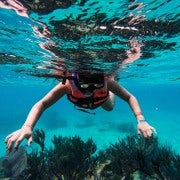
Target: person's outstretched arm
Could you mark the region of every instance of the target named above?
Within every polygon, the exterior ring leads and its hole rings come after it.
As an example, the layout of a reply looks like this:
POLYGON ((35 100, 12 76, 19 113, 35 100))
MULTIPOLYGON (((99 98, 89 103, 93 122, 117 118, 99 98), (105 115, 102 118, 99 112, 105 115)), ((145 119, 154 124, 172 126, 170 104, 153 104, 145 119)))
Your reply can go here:
POLYGON ((25 122, 22 127, 22 128, 10 134, 6 137, 5 141, 7 144, 7 149, 9 152, 15 143, 15 148, 18 148, 19 144, 21 143, 23 139, 27 138, 29 146, 32 141, 32 132, 35 125, 38 120, 43 112, 50 106, 53 104, 65 94, 66 94, 66 85, 63 85, 60 83, 52 89, 48 94, 34 105, 30 111, 25 122))
POLYGON ((156 132, 155 128, 149 125, 145 119, 143 115, 142 111, 138 102, 135 96, 133 95, 124 88, 117 83, 116 81, 111 79, 112 80, 108 80, 108 84, 109 90, 127 102, 131 108, 136 118, 138 123, 137 127, 138 133, 144 136, 145 138, 150 137, 151 137, 153 133, 157 133, 156 132))
POLYGON ((137 60, 140 59, 141 55, 142 57, 141 48, 143 45, 143 44, 135 40, 131 40, 130 43, 131 48, 130 50, 126 52, 127 58, 122 61, 120 65, 121 69, 122 68, 127 64, 132 63, 137 60))

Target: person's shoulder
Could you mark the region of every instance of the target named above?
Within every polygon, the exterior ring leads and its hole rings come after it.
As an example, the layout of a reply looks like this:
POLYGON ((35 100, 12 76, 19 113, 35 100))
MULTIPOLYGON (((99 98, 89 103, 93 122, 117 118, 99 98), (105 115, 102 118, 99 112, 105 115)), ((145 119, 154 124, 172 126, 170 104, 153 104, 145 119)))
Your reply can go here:
POLYGON ((68 91, 69 87, 69 83, 67 81, 64 85, 62 82, 59 82, 53 89, 57 91, 64 91, 64 92, 68 91))
POLYGON ((114 88, 114 86, 117 82, 113 79, 115 78, 110 77, 106 78, 107 86, 107 87, 111 89, 113 86, 114 88))
POLYGON ((107 85, 110 89, 111 88, 123 87, 118 81, 113 78, 115 77, 110 77, 106 79, 107 83, 107 85))
POLYGON ((105 74, 104 79, 108 81, 113 81, 114 80, 114 76, 110 75, 106 75, 105 74))

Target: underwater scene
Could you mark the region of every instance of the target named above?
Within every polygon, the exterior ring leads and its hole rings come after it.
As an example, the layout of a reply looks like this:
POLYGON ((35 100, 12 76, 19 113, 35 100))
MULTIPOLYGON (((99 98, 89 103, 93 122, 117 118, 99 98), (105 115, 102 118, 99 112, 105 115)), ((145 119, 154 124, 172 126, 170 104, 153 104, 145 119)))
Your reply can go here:
POLYGON ((180 1, 176 0, 105 0, 8 0, 0 0, 0 148, 0 179, 39 180, 111 180, 130 179, 139 180, 180 180, 180 174, 180 35, 180 1), (128 104, 115 95, 115 105, 112 111, 106 111, 100 107, 92 110, 80 109, 68 100, 66 95, 46 110, 40 117, 33 130, 33 143, 27 147, 27 139, 23 140, 17 149, 13 149, 8 153, 5 140, 8 135, 22 127, 33 105, 43 97, 60 82, 64 80, 64 74, 83 70, 98 73, 100 72, 108 76, 114 76, 116 81, 133 94, 138 100, 144 116, 148 123, 157 130, 152 137, 147 139, 138 135, 136 118, 128 104))

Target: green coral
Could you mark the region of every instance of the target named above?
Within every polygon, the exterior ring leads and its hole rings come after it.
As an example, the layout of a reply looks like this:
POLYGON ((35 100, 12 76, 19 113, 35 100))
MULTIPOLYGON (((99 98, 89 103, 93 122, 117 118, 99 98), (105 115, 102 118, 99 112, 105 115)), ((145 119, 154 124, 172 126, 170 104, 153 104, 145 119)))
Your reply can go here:
POLYGON ((168 179, 175 180, 180 179, 180 156, 173 151, 168 145, 162 145, 159 143, 157 138, 145 139, 136 135, 130 135, 123 139, 119 139, 117 143, 111 145, 107 148, 97 152, 97 147, 91 138, 84 142, 79 136, 70 137, 54 136, 52 139, 52 145, 49 149, 44 146, 45 138, 45 134, 43 130, 36 130, 34 134, 34 140, 40 145, 41 149, 28 154, 28 165, 25 171, 21 174, 20 179, 35 180, 43 179, 44 180, 114 180, 125 179, 130 180, 135 178, 140 180, 149 179, 161 179, 163 180, 168 179))
POLYGON ((33 134, 33 141, 36 143, 40 146, 42 151, 44 151, 45 145, 45 132, 41 129, 36 129, 33 134))
POLYGON ((48 152, 49 157, 48 161, 50 166, 49 167, 53 175, 59 178, 62 177, 62 179, 83 179, 88 176, 92 175, 95 167, 95 159, 93 156, 96 150, 96 146, 92 139, 88 139, 87 142, 82 141, 78 136, 68 138, 66 137, 58 136, 54 136, 53 140, 52 140, 54 147, 51 148, 48 152))
MULTIPOLYGON (((180 178, 180 174, 177 172, 180 172, 180 168, 179 164, 180 156, 174 153, 172 149, 168 146, 163 146, 159 144, 157 138, 146 139, 133 135, 125 137, 127 138, 120 140, 117 143, 113 144, 103 152, 103 159, 108 159, 110 162, 104 169, 101 173, 101 177, 108 179, 119 179, 121 178, 129 180, 134 178, 135 174, 143 179, 147 178, 154 179, 152 178, 159 179, 171 179, 176 180, 180 178)), ((101 155, 102 157, 102 152, 101 155)))

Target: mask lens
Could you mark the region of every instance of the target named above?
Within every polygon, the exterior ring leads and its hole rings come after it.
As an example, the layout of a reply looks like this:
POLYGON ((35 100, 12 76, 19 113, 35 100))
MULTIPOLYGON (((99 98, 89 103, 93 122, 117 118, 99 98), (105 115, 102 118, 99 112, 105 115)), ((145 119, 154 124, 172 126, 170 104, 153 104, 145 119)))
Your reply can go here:
POLYGON ((83 89, 85 89, 89 87, 91 85, 83 83, 79 85, 81 86, 80 87, 83 89))
POLYGON ((104 76, 100 74, 96 74, 90 75, 92 74, 88 75, 90 74, 83 74, 79 73, 78 76, 79 87, 83 89, 89 89, 87 88, 94 89, 98 89, 103 87, 104 85, 104 76))
POLYGON ((94 83, 96 84, 92 83, 90 84, 86 83, 82 83, 81 85, 80 83, 80 87, 83 89, 86 89, 90 87, 93 87, 94 89, 98 89, 103 87, 105 85, 102 83, 94 83))
POLYGON ((99 83, 97 84, 97 83, 93 85, 98 89, 99 88, 101 88, 105 85, 103 83, 99 83))

